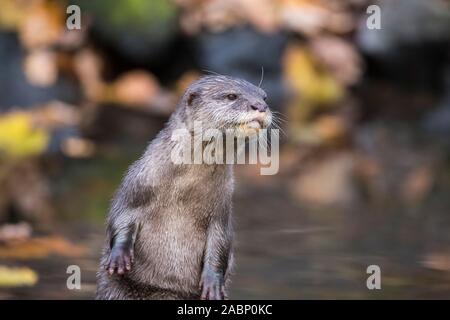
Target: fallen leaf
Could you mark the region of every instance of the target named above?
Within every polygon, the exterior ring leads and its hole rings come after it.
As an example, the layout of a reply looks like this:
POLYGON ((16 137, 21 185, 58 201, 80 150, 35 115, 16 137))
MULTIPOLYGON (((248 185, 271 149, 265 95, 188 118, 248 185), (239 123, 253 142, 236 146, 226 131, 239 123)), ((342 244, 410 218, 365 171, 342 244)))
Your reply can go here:
POLYGON ((0 242, 3 242, 24 241, 30 238, 32 230, 31 226, 27 223, 23 222, 15 224, 5 224, 0 226, 0 242))
POLYGON ((351 43, 347 42, 341 38, 332 36, 323 36, 311 39, 311 52, 331 73, 335 79, 336 79, 345 86, 355 84, 360 79, 362 71, 362 60, 356 49, 351 43))
POLYGON ((54 52, 47 50, 32 50, 26 57, 24 61, 24 72, 28 80, 32 85, 40 87, 47 87, 52 85, 56 82, 58 75, 58 70, 57 66, 56 55, 54 52))
POLYGON ((240 15, 242 20, 247 21, 257 29, 263 32, 270 33, 275 32, 278 27, 278 14, 277 7, 275 2, 271 0, 234 0, 233 7, 237 14, 240 15))
POLYGON ((79 109, 72 105, 67 104, 60 101, 52 101, 44 105, 35 107, 33 111, 33 118, 35 123, 48 129, 54 129, 64 127, 76 126, 80 125, 81 117, 79 109))
POLYGON ((279 28, 278 17, 277 2, 273 0, 224 0, 196 1, 176 0, 177 5, 183 8, 180 20, 181 27, 187 34, 194 34, 200 31, 204 27, 213 32, 219 32, 238 25, 249 24, 261 32, 274 32, 279 28))
POLYGON ((345 137, 347 133, 347 129, 345 124, 342 118, 336 116, 326 115, 318 118, 313 124, 313 128, 321 142, 329 143, 334 142, 341 140, 345 137))
POLYGON ((412 203, 414 204, 423 200, 430 192, 434 182, 433 172, 429 166, 419 166, 418 168, 414 168, 411 172, 408 173, 403 183, 401 190, 401 195, 404 200, 408 203, 412 203))
POLYGON ((86 139, 74 137, 69 137, 71 138, 64 139, 62 142, 61 148, 64 154, 67 156, 75 158, 85 158, 90 157, 94 154, 95 150, 95 144, 91 141, 86 139))
POLYGON ((284 67, 284 72, 291 87, 297 93, 304 99, 312 103, 319 104, 325 104, 338 101, 343 95, 343 89, 325 68, 318 63, 307 49, 299 45, 291 45, 287 50, 283 59, 284 67))
POLYGON ((344 7, 340 8, 337 6, 333 7, 333 2, 329 2, 318 0, 283 0, 279 2, 280 12, 280 24, 285 28, 304 35, 309 38, 314 37, 324 31, 329 31, 335 33, 346 33, 351 31, 355 27, 355 22, 352 15, 346 11, 344 7))
POLYGON ((145 71, 137 70, 126 73, 116 80, 113 85, 113 99, 119 103, 132 106, 144 106, 150 104, 160 89, 158 82, 154 76, 145 71))
POLYGON ((25 267, 16 268, 12 268, 4 266, 0 266, 0 287, 14 287, 27 286, 31 286, 35 285, 38 281, 38 274, 33 270, 29 268, 25 267))
POLYGON ((53 236, 49 237, 44 237, 34 238, 24 242, 9 243, 5 245, 0 245, 0 258, 7 259, 23 259, 44 258, 51 254, 55 254, 70 257, 78 257, 83 255, 85 251, 85 248, 73 244, 59 236, 53 236))
POLYGON ((35 127, 30 113, 22 112, 13 112, 0 117, 0 157, 1 155, 13 158, 21 158, 41 154, 46 149, 50 139, 49 133, 42 129, 35 127))
POLYGON ((318 34, 323 29, 324 29, 330 16, 330 11, 325 7, 315 1, 295 0, 284 0, 281 9, 281 19, 285 27, 296 32, 302 33, 307 36, 312 36, 318 34))
POLYGON ((22 44, 29 49, 47 46, 57 43, 64 31, 64 12, 58 3, 54 2, 40 1, 36 1, 26 8, 25 15, 19 29, 19 36, 22 44))
POLYGON ((423 265, 428 268, 440 271, 445 271, 450 272, 450 255, 447 253, 432 253, 428 255, 427 255, 423 261, 422 262, 423 265))
POLYGON ((24 7, 23 2, 18 1, 4 0, 0 0, 0 27, 14 30, 18 28, 24 19, 25 14, 24 11, 24 7))
POLYGON ((81 83, 83 90, 85 94, 88 99, 95 102, 100 100, 104 98, 105 92, 105 85, 103 79, 102 80, 103 63, 102 59, 92 49, 86 48, 77 53, 74 58, 73 64, 75 72, 79 79, 81 83))

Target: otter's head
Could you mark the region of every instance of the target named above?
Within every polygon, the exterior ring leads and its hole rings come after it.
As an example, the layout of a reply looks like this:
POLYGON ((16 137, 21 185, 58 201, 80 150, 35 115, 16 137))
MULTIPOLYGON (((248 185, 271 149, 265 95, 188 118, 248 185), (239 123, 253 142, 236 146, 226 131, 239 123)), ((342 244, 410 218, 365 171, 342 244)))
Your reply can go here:
POLYGON ((236 129, 242 133, 256 132, 260 129, 266 128, 272 123, 272 114, 266 103, 267 94, 260 88, 244 80, 225 76, 205 76, 193 83, 187 90, 183 98, 186 106, 186 111, 189 116, 190 120, 201 121, 203 128, 213 128, 221 130, 232 129, 236 129))

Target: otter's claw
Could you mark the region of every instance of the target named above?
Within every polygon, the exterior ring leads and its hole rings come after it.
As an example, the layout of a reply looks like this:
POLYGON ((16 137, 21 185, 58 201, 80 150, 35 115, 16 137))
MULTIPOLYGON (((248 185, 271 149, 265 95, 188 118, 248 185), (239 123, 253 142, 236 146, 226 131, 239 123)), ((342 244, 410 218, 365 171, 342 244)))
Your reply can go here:
POLYGON ((202 277, 200 283, 200 288, 202 292, 201 297, 202 300, 222 300, 226 299, 224 283, 223 276, 216 273, 211 272, 209 273, 205 273, 202 277))
POLYGON ((127 271, 131 270, 131 266, 134 260, 133 254, 133 250, 123 247, 118 246, 114 246, 111 250, 108 261, 105 267, 109 274, 111 275, 115 273, 122 275, 127 271))

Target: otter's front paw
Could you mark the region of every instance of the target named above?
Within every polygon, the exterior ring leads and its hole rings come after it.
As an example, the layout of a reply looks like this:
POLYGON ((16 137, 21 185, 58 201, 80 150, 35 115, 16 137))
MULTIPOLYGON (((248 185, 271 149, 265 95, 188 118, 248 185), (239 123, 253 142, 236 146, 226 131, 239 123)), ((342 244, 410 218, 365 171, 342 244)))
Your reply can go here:
POLYGON ((109 274, 111 275, 115 273, 122 275, 127 271, 131 270, 131 266, 134 260, 133 250, 129 248, 120 246, 114 246, 111 250, 108 261, 105 267, 109 274))
POLYGON ((222 275, 218 273, 214 272, 203 272, 200 283, 200 288, 202 292, 201 297, 202 300, 224 300, 226 297, 224 283, 224 279, 222 275))

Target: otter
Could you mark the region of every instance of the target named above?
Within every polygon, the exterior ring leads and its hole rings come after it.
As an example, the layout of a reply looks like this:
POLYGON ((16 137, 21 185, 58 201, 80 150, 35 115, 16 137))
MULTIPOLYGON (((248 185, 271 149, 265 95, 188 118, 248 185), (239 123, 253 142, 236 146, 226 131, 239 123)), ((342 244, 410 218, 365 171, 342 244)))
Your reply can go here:
POLYGON ((103 250, 97 277, 97 288, 96 299, 196 299, 219 300, 227 298, 229 276, 233 261, 232 199, 234 181, 232 164, 175 164, 171 158, 171 152, 175 146, 172 136, 177 129, 186 128, 191 132, 195 121, 201 121, 204 130, 211 128, 222 130, 230 129, 246 131, 250 128, 267 128, 272 120, 272 114, 265 101, 267 96, 264 90, 244 80, 220 75, 209 75, 201 78, 189 86, 165 126, 148 146, 142 157, 131 165, 112 201, 107 220, 106 242, 103 250))

